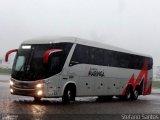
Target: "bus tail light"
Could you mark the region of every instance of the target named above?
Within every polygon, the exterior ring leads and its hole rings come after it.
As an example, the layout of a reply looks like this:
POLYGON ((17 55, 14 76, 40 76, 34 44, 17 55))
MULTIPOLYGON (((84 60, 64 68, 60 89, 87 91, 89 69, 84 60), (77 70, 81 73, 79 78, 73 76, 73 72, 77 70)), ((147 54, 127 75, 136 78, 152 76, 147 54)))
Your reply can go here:
POLYGON ((18 50, 19 49, 15 49, 8 51, 5 56, 5 62, 8 62, 9 55, 14 52, 17 52, 18 50))

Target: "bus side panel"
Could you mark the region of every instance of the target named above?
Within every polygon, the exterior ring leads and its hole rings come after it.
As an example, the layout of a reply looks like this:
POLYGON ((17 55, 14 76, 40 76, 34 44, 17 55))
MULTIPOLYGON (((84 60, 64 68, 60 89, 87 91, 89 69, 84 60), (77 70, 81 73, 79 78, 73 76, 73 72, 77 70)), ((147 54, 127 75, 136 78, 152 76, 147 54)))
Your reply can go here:
POLYGON ((105 84, 109 83, 108 84, 107 91, 108 91, 108 95, 121 95, 121 94, 123 90, 126 86, 129 80, 131 75, 134 73, 136 73, 136 71, 134 70, 122 68, 110 67, 108 67, 107 72, 106 70, 105 76, 108 82, 106 83, 105 84))
POLYGON ((80 79, 78 80, 74 79, 74 80, 77 84, 77 96, 89 96, 94 95, 94 82, 92 78, 93 77, 88 77, 88 72, 90 68, 90 65, 82 64, 76 64, 78 65, 70 66, 68 69, 68 76, 72 75, 70 74, 74 75, 74 78, 80 79))
POLYGON ((60 75, 58 74, 56 75, 51 77, 46 80, 46 88, 45 93, 47 97, 57 97, 61 95, 60 82, 59 83, 60 79, 60 75))
MULTIPOLYGON (((131 83, 132 82, 130 82, 133 75, 134 75, 134 79, 131 86, 136 87, 136 85, 140 85, 142 81, 143 84, 142 89, 143 93, 141 94, 146 95, 151 93, 150 88, 151 90, 151 86, 153 74, 153 70, 151 70, 143 72, 143 70, 139 70, 129 69, 122 68, 108 67, 106 71, 105 69, 105 78, 104 85, 107 86, 107 89, 105 89, 105 93, 103 94, 102 93, 104 92, 97 93, 97 95, 118 95, 122 95, 122 94, 127 86, 127 85, 131 83)), ((96 91, 98 90, 96 86, 97 84, 96 82, 95 87, 96 87, 95 90, 96 91)))

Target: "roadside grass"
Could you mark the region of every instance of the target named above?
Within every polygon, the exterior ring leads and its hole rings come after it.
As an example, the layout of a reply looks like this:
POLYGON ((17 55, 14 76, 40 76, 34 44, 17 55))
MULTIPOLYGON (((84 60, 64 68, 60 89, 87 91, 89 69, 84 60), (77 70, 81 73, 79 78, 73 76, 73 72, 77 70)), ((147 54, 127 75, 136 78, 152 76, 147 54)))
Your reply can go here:
POLYGON ((152 83, 152 87, 155 88, 159 88, 160 90, 160 81, 153 81, 152 83))
POLYGON ((11 74, 11 69, 7 68, 0 68, 0 74, 11 74))
POLYGON ((0 80, 0 82, 8 82, 9 84, 9 80, 0 80))

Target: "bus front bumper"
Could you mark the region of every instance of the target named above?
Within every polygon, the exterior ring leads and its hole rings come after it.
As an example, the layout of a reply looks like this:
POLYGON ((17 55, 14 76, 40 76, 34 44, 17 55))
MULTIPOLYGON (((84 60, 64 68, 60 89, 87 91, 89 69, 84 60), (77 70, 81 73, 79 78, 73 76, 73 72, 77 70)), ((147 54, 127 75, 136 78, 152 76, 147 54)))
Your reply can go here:
POLYGON ((36 96, 40 97, 44 97, 44 90, 42 89, 24 89, 18 88, 11 86, 10 87, 10 93, 14 95, 18 95, 27 96, 31 96, 35 97, 36 96))

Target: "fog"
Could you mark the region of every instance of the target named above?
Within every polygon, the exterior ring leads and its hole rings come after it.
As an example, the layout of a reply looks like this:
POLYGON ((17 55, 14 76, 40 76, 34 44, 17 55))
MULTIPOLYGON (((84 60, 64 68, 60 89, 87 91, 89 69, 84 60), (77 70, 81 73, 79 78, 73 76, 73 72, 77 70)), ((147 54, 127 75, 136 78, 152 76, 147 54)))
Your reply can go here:
POLYGON ((35 38, 43 36, 73 36, 87 39, 113 45, 119 47, 137 52, 151 55, 154 59, 154 65, 160 65, 160 53, 159 55, 160 46, 159 48, 160 43, 159 38, 160 40, 160 7, 159 9, 160 1, 158 0, 0 0, 0 56, 4 59, 5 52, 10 49, 17 48, 21 42, 28 39, 35 38))

